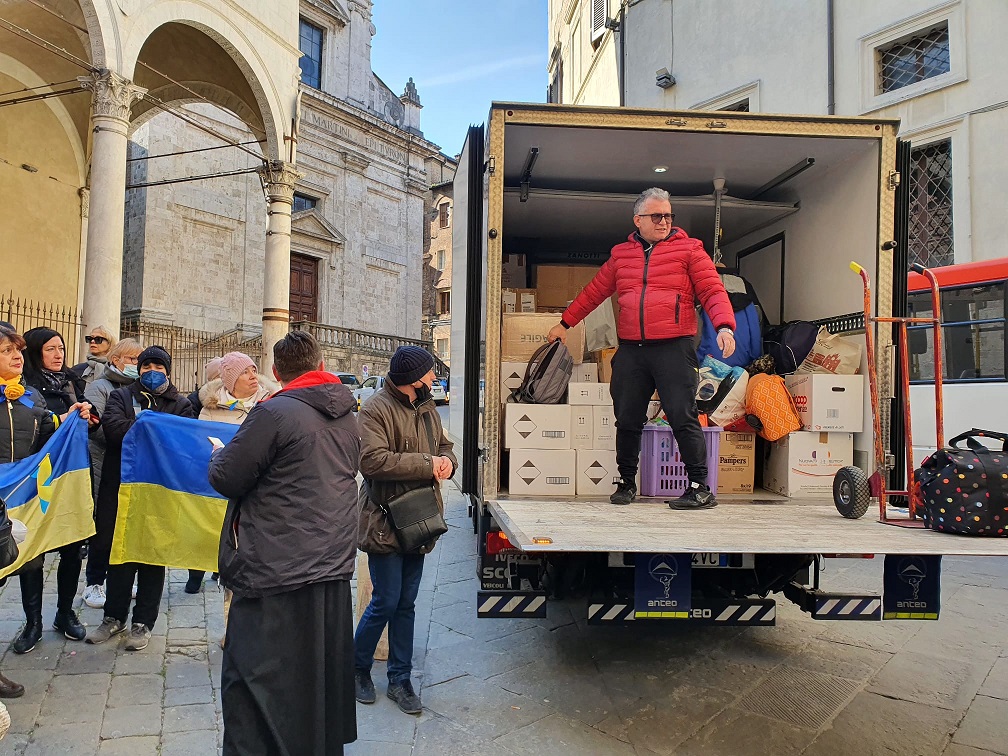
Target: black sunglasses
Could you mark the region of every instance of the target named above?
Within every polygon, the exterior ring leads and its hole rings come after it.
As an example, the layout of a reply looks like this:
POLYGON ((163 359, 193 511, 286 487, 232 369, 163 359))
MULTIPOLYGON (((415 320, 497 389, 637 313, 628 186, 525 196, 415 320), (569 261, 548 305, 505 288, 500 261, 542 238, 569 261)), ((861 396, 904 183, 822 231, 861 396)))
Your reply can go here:
POLYGON ((674 221, 675 215, 671 213, 652 213, 650 214, 638 214, 638 217, 647 217, 651 219, 652 223, 656 225, 663 221, 663 220, 670 223, 674 221))
POLYGON ((93 336, 89 335, 84 338, 85 342, 89 344, 94 343, 102 344, 109 340, 102 336, 93 336))

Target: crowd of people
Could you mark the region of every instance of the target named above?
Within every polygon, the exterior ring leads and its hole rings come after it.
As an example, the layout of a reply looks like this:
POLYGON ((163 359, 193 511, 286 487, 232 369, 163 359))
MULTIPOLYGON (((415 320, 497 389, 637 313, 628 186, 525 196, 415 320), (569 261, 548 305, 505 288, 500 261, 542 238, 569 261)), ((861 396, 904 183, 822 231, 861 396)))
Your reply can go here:
MULTIPOLYGON (((172 382, 172 357, 164 347, 117 339, 107 328, 97 327, 87 335, 88 359, 72 368, 66 365, 67 348, 61 333, 43 326, 20 334, 8 323, 0 322, 0 464, 17 462, 39 451, 68 416, 78 412, 88 423, 95 533, 90 539, 58 548, 57 603, 52 626, 71 640, 100 645, 124 634, 124 649, 141 652, 148 644, 159 613, 165 582, 166 566, 139 563, 109 564, 118 509, 124 439, 140 413, 147 411, 240 425, 232 441, 215 446, 207 472, 209 483, 229 501, 220 536, 219 583, 225 590, 222 678, 225 754, 336 754, 356 738, 356 704, 377 700, 371 670, 378 641, 386 625, 389 632, 388 695, 404 713, 417 714, 423 709, 411 681, 415 608, 425 557, 437 539, 407 553, 401 546, 385 503, 412 487, 434 485, 441 513, 440 483, 454 474, 457 463, 432 401, 433 357, 418 347, 401 347, 392 358, 386 386, 359 410, 352 394, 324 365, 320 346, 308 332, 294 331, 274 345, 274 383, 259 373, 252 357, 235 351, 206 364, 203 385, 187 397, 172 382), (374 594, 355 631, 350 588, 358 548, 367 553, 374 594), (105 612, 102 622, 88 631, 74 609, 83 561, 87 560, 82 602, 105 612)), ((13 653, 29 654, 42 640, 44 553, 17 568, 26 623, 11 643, 13 653)), ((0 698, 23 696, 24 687, 0 674, 0 698)), ((203 589, 205 573, 191 570, 184 590, 194 594, 203 589)), ((0 703, 0 738, 6 712, 0 703)))

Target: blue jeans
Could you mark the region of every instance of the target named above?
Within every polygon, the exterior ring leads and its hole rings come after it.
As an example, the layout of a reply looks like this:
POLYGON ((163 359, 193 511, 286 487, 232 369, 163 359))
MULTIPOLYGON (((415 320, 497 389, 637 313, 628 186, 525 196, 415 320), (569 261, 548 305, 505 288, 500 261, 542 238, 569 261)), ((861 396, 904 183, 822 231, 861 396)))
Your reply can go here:
POLYGON ((422 577, 424 556, 416 554, 369 555, 369 569, 373 586, 372 597, 360 620, 354 638, 355 670, 370 672, 374 659, 374 654, 386 623, 389 628, 389 656, 387 673, 390 684, 400 684, 408 680, 411 674, 414 639, 415 603, 422 577))

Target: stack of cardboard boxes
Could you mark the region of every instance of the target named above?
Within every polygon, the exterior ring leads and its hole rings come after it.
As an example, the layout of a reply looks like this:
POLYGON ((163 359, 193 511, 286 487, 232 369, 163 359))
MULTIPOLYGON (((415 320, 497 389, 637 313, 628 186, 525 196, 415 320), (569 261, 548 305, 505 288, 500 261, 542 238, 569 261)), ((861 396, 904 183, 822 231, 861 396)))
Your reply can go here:
MULTIPOLYGON (((506 404, 503 409, 503 436, 505 448, 509 450, 509 490, 512 495, 586 496, 610 494, 615 474, 615 423, 608 381, 600 382, 600 368, 604 378, 610 377, 609 362, 612 356, 586 354, 583 324, 568 330, 566 344, 575 364, 568 392, 568 403, 559 405, 506 404)), ((511 254, 505 262, 502 278, 502 330, 501 397, 504 402, 523 380, 528 362, 536 350, 546 342, 546 334, 559 321, 561 313, 597 272, 597 268, 562 265, 538 265, 535 270, 535 289, 525 288, 530 279, 523 256, 511 254)))
POLYGON ((764 488, 789 497, 816 496, 831 496, 834 475, 842 467, 854 464, 853 434, 863 430, 864 422, 863 394, 865 377, 861 375, 795 374, 785 377, 785 385, 793 399, 803 429, 771 444, 764 468, 764 488))
MULTIPOLYGON (((584 363, 576 366, 568 391, 568 403, 555 405, 506 404, 504 408, 504 446, 510 451, 509 490, 512 495, 607 496, 612 492, 612 479, 616 475, 615 454, 615 421, 608 384, 598 382, 596 363, 584 363)), ((506 395, 521 382, 525 369, 524 363, 506 362, 502 364, 502 395, 506 395)))

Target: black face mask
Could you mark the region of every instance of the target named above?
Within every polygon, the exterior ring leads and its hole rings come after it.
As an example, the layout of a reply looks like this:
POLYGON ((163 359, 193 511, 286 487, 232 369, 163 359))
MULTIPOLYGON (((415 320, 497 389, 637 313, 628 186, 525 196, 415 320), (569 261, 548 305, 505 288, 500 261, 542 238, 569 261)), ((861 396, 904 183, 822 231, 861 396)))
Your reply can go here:
POLYGON ((431 388, 424 383, 422 381, 420 387, 413 387, 417 397, 415 404, 419 405, 431 398, 431 388))

